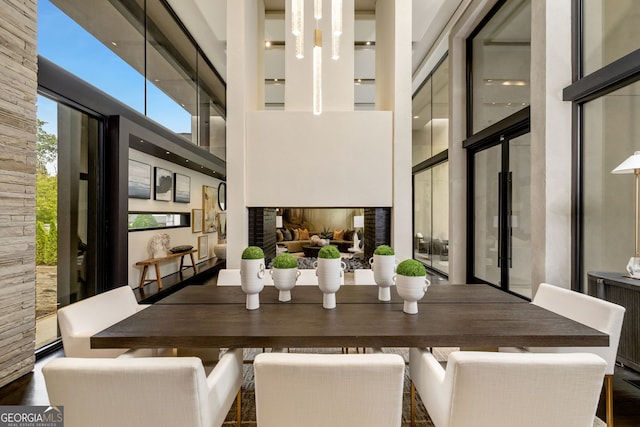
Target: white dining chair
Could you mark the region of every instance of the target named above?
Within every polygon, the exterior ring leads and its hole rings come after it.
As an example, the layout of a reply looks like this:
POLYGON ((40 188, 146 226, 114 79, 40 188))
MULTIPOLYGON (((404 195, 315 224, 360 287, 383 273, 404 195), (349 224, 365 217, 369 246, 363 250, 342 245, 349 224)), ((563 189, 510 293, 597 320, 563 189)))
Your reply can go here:
MULTIPOLYGON (((241 286, 241 282, 240 269, 221 269, 218 274, 216 285, 219 286, 241 286)), ((264 286, 274 286, 273 280, 270 274, 268 269, 265 269, 264 282, 264 286)))
POLYGON ((237 405, 237 427, 241 425, 240 409, 242 376, 242 349, 234 349, 226 352, 211 373, 207 376, 199 359, 194 357, 120 358, 56 358, 42 368, 50 405, 64 406, 64 422, 66 427, 176 427, 217 427, 222 425, 235 400, 237 405))
POLYGON ((354 269, 354 285, 377 285, 374 278, 374 274, 372 269, 354 269))
POLYGON ((599 399, 606 363, 600 356, 589 353, 550 354, 455 351, 450 354, 445 369, 428 350, 412 348, 410 352, 409 369, 412 382, 412 418, 415 411, 415 389, 418 392, 435 427, 539 427, 592 427, 599 399))
POLYGON ((587 352, 596 354, 602 357, 607 363, 604 383, 607 426, 613 427, 613 377, 617 353, 624 316, 625 308, 616 304, 581 293, 562 288, 546 283, 541 283, 532 301, 536 305, 593 328, 609 335, 609 345, 605 347, 544 347, 508 348, 500 348, 500 351, 526 351, 539 353, 554 352, 570 353, 575 352, 587 352))
MULTIPOLYGON (((142 305, 138 304, 132 289, 125 285, 71 304, 61 308, 57 311, 57 315, 65 356, 70 357, 116 357, 126 352, 128 349, 91 349, 90 344, 90 337, 108 327, 148 307, 148 305, 142 305)), ((142 349, 131 352, 138 356, 155 356, 156 350, 148 349, 142 349)))
POLYGON ((255 382, 256 415, 257 425, 261 427, 327 427, 365 426, 370 427, 397 427, 401 426, 403 388, 405 365, 401 356, 396 354, 328 354, 264 353, 256 356, 254 364, 255 382))

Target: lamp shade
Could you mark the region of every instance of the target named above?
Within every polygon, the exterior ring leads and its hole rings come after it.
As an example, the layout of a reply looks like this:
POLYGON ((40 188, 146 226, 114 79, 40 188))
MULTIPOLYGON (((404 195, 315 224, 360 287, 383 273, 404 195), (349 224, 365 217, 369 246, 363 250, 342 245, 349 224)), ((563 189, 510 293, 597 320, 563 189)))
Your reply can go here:
POLYGON ((360 215, 361 216, 354 216, 353 219, 353 224, 354 228, 363 228, 364 226, 364 216, 360 215))
POLYGON ((634 173, 635 169, 640 169, 640 151, 636 151, 634 154, 629 157, 614 169, 613 169, 611 173, 615 174, 630 173, 634 173))
POLYGON ((276 228, 282 228, 283 226, 283 217, 281 216, 276 216, 276 228))

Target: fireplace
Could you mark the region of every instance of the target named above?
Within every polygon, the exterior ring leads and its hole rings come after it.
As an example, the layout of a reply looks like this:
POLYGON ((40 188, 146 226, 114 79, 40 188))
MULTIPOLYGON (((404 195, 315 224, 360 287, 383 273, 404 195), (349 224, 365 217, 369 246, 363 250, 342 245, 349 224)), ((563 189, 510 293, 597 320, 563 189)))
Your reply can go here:
MULTIPOLYGON (((248 239, 249 245, 261 247, 265 254, 265 259, 267 263, 276 256, 276 208, 266 208, 248 208, 249 212, 248 219, 248 239)), ((376 247, 383 244, 389 245, 391 240, 390 226, 391 222, 391 208, 363 208, 364 220, 364 247, 363 247, 365 259, 371 258, 376 247)))

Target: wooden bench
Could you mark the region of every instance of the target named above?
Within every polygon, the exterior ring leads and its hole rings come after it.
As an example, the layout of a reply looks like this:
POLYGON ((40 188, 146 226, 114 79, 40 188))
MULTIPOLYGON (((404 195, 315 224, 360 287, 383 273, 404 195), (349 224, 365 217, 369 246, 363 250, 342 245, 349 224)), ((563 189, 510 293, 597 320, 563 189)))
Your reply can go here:
POLYGON ((179 257, 180 257, 180 266, 179 271, 181 271, 185 268, 193 268, 195 273, 195 262, 193 254, 198 251, 196 249, 192 249, 187 251, 176 253, 171 253, 164 257, 154 258, 136 262, 136 266, 143 266, 143 268, 139 285, 139 288, 143 288, 146 283, 156 281, 160 290, 162 287, 162 281, 160 273, 159 264, 164 261, 179 257), (155 265, 156 279, 145 279, 150 265, 155 265), (189 255, 191 259, 191 265, 184 265, 184 256, 189 255))

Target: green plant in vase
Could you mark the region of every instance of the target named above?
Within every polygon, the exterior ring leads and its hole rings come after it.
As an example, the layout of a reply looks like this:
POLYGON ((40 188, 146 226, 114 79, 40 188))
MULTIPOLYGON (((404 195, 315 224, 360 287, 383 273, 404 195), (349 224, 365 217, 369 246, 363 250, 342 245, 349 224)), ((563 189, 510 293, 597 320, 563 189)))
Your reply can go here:
POLYGON ((341 259, 340 253, 335 246, 324 246, 319 251, 318 258, 314 263, 319 288, 323 293, 323 307, 327 309, 332 309, 336 307, 336 300, 335 293, 339 290, 346 265, 341 259))
POLYGON ((279 291, 279 301, 284 302, 291 300, 291 291, 295 285, 300 274, 298 270, 298 263, 296 258, 290 254, 286 253, 281 253, 274 258, 273 267, 270 271, 275 286, 279 291))
POLYGON ((396 269, 395 283, 398 295, 404 299, 403 311, 408 314, 418 314, 418 306, 417 301, 423 298, 430 283, 426 276, 426 267, 420 262, 413 259, 408 259, 399 263, 396 269))
POLYGON ((264 258, 264 253, 261 248, 254 246, 250 246, 242 251, 240 268, 241 282, 241 288, 247 295, 246 308, 250 310, 259 308, 259 294, 262 290, 264 286, 265 263, 264 258))
POLYGON ((369 260, 369 262, 374 274, 374 280, 378 287, 378 299, 381 301, 390 301, 391 297, 390 288, 393 284, 393 277, 396 265, 395 252, 393 248, 387 245, 380 245, 375 249, 374 254, 369 260))

